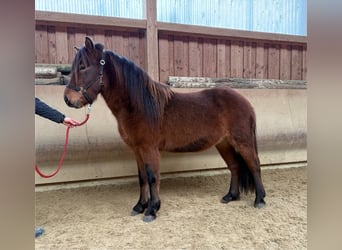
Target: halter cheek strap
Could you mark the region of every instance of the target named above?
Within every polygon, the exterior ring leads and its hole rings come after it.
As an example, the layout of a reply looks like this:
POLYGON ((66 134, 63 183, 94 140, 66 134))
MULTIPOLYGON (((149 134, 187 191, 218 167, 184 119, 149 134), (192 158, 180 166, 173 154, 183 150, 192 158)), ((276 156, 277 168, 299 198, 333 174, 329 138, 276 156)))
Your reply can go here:
POLYGON ((99 85, 100 87, 104 86, 103 79, 103 73, 105 62, 104 58, 104 54, 102 54, 102 59, 100 61, 100 65, 99 80, 99 85))
POLYGON ((99 63, 100 64, 100 68, 99 75, 96 81, 92 82, 89 83, 85 88, 77 86, 73 86, 67 85, 66 87, 73 90, 77 92, 81 92, 83 96, 87 101, 90 104, 94 103, 93 102, 93 100, 87 92, 88 89, 95 83, 99 81, 99 85, 100 89, 103 85, 104 87, 103 78, 103 74, 105 62, 104 57, 105 56, 103 52, 102 55, 101 59, 99 63))
POLYGON ((93 100, 86 91, 88 90, 81 88, 81 90, 82 94, 89 104, 92 104, 93 102, 93 100))

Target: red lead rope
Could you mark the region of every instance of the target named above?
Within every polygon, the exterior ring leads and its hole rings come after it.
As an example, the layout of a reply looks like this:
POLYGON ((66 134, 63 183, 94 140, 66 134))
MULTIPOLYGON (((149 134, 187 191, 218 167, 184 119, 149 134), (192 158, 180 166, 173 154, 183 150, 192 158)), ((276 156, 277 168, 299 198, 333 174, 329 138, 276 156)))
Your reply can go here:
MULTIPOLYGON (((41 172, 37 165, 35 165, 35 169, 36 171, 41 177, 46 178, 50 178, 56 175, 59 171, 60 170, 64 160, 65 154, 66 156, 68 141, 69 135, 69 131, 71 127, 67 127, 66 132, 66 136, 65 140, 64 149, 60 160, 57 168, 54 172, 48 175, 45 174, 41 172)), ((87 112, 86 117, 86 118, 79 124, 75 126, 80 126, 84 124, 88 121, 89 117, 89 112, 88 114, 87 112)), ((90 105, 89 108, 88 110, 90 110, 90 105)))

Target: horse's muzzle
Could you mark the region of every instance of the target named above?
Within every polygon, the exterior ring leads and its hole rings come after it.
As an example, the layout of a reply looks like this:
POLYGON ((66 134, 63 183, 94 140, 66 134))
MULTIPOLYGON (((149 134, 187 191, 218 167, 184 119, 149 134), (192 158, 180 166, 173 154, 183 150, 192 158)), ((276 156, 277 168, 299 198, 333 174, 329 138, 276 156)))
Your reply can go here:
POLYGON ((64 96, 64 100, 66 104, 70 107, 76 108, 80 108, 81 106, 79 101, 77 101, 74 103, 70 102, 68 98, 66 97, 68 96, 64 96))
POLYGON ((71 103, 67 97, 67 96, 64 95, 64 100, 66 104, 70 107, 73 107, 72 103, 71 103))

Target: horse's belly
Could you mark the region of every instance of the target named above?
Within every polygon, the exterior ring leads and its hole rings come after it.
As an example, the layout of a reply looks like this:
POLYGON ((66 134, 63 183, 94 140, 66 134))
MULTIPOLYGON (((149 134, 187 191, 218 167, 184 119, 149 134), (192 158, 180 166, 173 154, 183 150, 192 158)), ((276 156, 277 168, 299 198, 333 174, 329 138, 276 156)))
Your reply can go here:
POLYGON ((160 145, 160 150, 170 152, 196 152, 204 150, 209 148, 217 143, 220 139, 220 137, 207 136, 203 136, 194 138, 189 138, 189 140, 185 140, 185 136, 181 138, 179 138, 173 137, 163 141, 160 145))
POLYGON ((207 149, 208 148, 212 146, 205 138, 201 138, 197 140, 183 145, 177 146, 179 147, 170 148, 169 152, 196 152, 207 149))

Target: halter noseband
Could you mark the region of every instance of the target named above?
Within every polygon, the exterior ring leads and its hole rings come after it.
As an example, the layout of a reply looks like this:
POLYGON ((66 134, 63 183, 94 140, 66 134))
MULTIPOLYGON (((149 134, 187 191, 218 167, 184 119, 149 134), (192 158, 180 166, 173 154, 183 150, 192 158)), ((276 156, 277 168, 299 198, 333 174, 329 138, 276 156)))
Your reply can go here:
POLYGON ((99 81, 99 85, 100 89, 104 86, 103 79, 103 73, 105 62, 104 57, 104 53, 102 53, 102 56, 100 61, 99 62, 100 66, 100 70, 99 75, 96 81, 92 82, 91 82, 85 87, 73 86, 67 85, 66 87, 73 90, 77 92, 81 92, 82 94, 89 104, 92 104, 93 100, 86 91, 94 84, 99 81))

